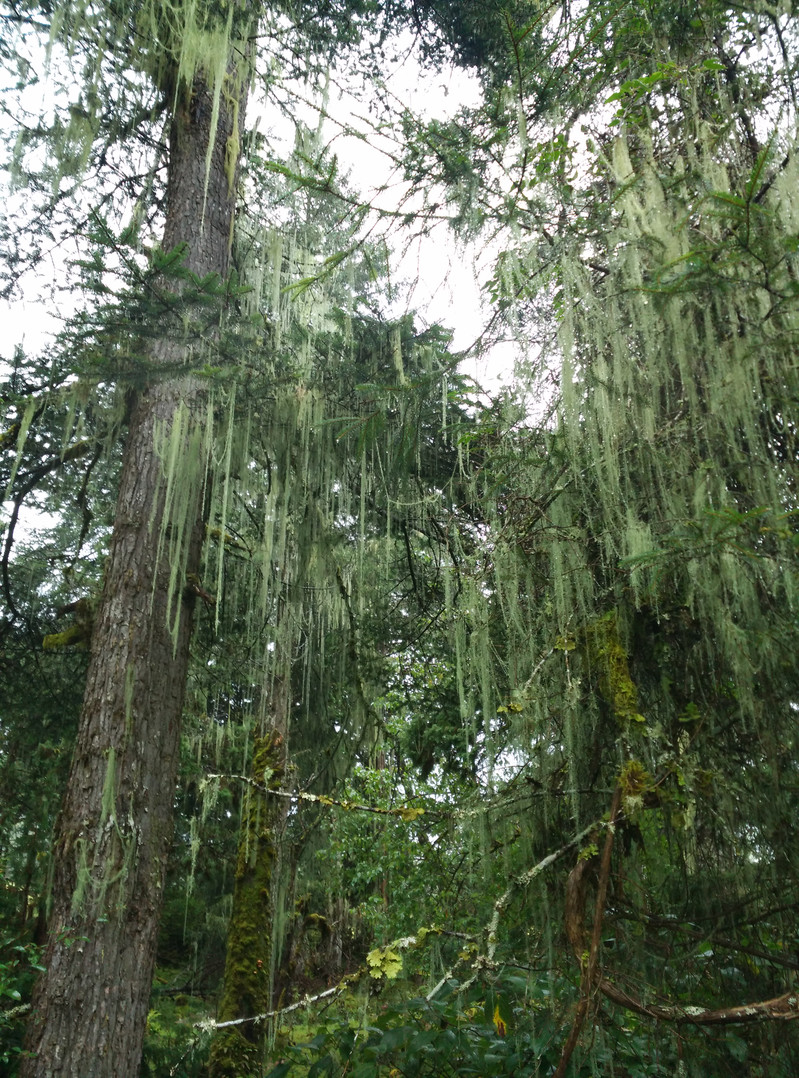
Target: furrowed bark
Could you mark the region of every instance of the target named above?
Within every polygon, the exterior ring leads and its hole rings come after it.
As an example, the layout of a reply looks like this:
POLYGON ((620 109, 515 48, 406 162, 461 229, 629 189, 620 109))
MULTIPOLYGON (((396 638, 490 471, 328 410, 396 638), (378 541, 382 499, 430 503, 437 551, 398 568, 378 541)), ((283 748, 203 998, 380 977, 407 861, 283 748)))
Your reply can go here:
MULTIPOLYGON (((138 1075, 150 993, 167 855, 170 845, 183 704, 191 635, 193 598, 185 587, 186 574, 197 571, 201 551, 205 473, 203 388, 198 378, 174 375, 175 366, 191 362, 191 343, 168 331, 153 343, 150 359, 172 372, 138 394, 127 439, 115 520, 102 595, 95 622, 85 696, 68 786, 55 834, 52 906, 44 972, 36 989, 21 1075, 27 1078, 132 1078, 138 1075), (176 485, 168 480, 163 456, 170 439, 182 458, 176 485)), ((175 111, 171 134, 164 250, 185 244, 185 265, 200 278, 227 274, 234 207, 235 171, 247 88, 231 68, 220 99, 217 129, 212 131, 213 93, 200 73, 175 111), (209 175, 205 175, 208 146, 214 146, 209 175)))

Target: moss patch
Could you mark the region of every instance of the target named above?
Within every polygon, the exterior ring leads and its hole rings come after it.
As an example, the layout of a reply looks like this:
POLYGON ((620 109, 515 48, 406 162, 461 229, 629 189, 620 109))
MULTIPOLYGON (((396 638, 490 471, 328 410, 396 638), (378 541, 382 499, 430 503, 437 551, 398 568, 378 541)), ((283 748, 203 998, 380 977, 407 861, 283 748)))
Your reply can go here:
MULTIPOLYGON (((231 922, 229 927, 223 992, 219 1008, 218 1022, 252 1019, 270 1010, 270 973, 273 897, 273 873, 275 858, 274 829, 280 807, 255 785, 266 781, 270 788, 279 788, 283 775, 283 742, 276 734, 254 740, 251 772, 254 784, 248 786, 243 803, 231 922)), ((244 1078, 261 1074, 263 1069, 263 1024, 256 1021, 246 1022, 217 1031, 211 1050, 209 1073, 213 1078, 244 1078)))
POLYGON ((594 621, 585 631, 586 652, 589 663, 598 673, 600 692, 618 720, 623 723, 627 721, 644 722, 645 718, 639 713, 637 688, 630 674, 627 653, 620 640, 616 611, 610 611, 594 621))

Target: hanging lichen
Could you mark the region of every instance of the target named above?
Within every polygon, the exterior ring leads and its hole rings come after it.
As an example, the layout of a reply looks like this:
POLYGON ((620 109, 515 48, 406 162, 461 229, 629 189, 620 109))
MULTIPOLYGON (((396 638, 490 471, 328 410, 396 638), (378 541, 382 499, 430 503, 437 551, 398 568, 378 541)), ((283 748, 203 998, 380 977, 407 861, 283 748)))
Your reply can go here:
MULTIPOLYGON (((516 226, 489 286, 511 311, 505 326, 531 335, 540 354, 530 359, 534 394, 553 400, 553 423, 519 428, 510 399, 486 416, 477 478, 486 529, 473 546, 463 525, 457 576, 470 578, 453 610, 452 642, 466 746, 483 743, 534 790, 523 829, 533 850, 542 834, 569 833, 606 815, 615 789, 624 815, 612 855, 615 949, 602 960, 679 999, 686 982, 644 940, 690 959, 690 944, 665 927, 691 911, 697 923, 721 925, 738 948, 797 878, 797 860, 780 835, 795 806, 790 795, 797 675, 795 490, 797 481, 797 364, 796 163, 793 20, 756 5, 731 28, 701 12, 678 42, 662 11, 657 33, 637 11, 635 32, 652 53, 624 54, 630 67, 609 74, 620 54, 607 49, 605 75, 622 83, 616 117, 592 106, 580 114, 581 135, 543 136, 531 159, 538 97, 530 97, 525 148, 518 144, 516 226), (765 61, 761 42, 768 37, 776 51, 765 61), (696 54, 685 40, 695 33, 703 43, 696 54), (557 391, 551 390, 555 360, 560 364, 557 391)), ((707 966, 707 995, 717 1004, 738 992, 781 992, 783 972, 743 970, 733 992, 720 966, 707 966)), ((552 928, 555 887, 529 902, 542 937, 552 928)), ((768 923, 771 942, 783 949, 796 928, 784 912, 768 923)), ((520 77, 541 86, 519 41, 520 77)), ((609 17, 615 49, 624 35, 609 17)), ((552 109, 546 119, 558 132, 561 116, 552 109)))

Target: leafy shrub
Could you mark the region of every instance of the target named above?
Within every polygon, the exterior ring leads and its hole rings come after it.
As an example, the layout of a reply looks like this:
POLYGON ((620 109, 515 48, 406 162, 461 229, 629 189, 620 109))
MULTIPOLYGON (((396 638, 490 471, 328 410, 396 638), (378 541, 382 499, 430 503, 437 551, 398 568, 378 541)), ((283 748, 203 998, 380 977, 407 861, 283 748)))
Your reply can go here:
POLYGON ((31 942, 24 943, 15 938, 0 939, 0 1064, 3 1068, 3 1073, 11 1076, 15 1075, 21 1051, 27 1008, 23 1005, 29 998, 37 975, 43 968, 39 963, 39 948, 31 942))
POLYGON ((419 997, 397 1004, 384 1004, 379 1014, 358 1028, 343 1021, 330 1023, 309 1042, 288 1048, 285 1059, 272 1069, 266 1078, 319 1078, 346 1074, 355 1078, 453 1078, 457 1075, 485 1078, 547 1074, 555 1067, 559 1053, 558 1031, 548 1007, 534 1008, 513 998, 514 984, 505 982, 501 991, 476 985, 461 995, 452 981, 432 1000, 419 997))

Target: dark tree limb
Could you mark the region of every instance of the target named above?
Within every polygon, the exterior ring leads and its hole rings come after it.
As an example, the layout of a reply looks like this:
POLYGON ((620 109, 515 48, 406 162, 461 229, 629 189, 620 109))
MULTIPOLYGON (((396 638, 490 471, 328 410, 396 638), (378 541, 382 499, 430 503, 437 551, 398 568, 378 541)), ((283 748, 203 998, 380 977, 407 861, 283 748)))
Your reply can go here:
POLYGON ((715 1008, 670 1004, 649 1004, 631 995, 601 974, 599 960, 602 926, 606 903, 615 826, 621 816, 621 791, 618 787, 614 794, 598 878, 594 918, 589 949, 586 955, 584 924, 590 862, 584 859, 577 862, 569 877, 565 906, 565 932, 582 968, 580 998, 570 1033, 562 1052, 554 1078, 563 1078, 593 1001, 599 992, 613 1003, 650 1019, 678 1024, 711 1025, 726 1025, 770 1021, 789 1021, 799 1018, 799 991, 789 991, 771 999, 715 1008))
POLYGON ((599 953, 610 871, 612 850, 615 836, 615 827, 620 814, 621 804, 621 788, 617 786, 612 800, 599 875, 591 940, 587 959, 583 964, 581 983, 581 995, 571 1031, 562 1051, 561 1057, 554 1078, 563 1078, 576 1045, 596 991, 599 968, 599 953))
POLYGON ((598 986, 603 995, 626 1009, 658 1021, 669 1021, 677 1024, 720 1025, 748 1023, 769 1020, 791 1020, 799 1018, 799 992, 791 991, 769 1000, 712 1009, 694 1006, 644 1004, 603 977, 598 986))

